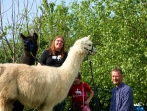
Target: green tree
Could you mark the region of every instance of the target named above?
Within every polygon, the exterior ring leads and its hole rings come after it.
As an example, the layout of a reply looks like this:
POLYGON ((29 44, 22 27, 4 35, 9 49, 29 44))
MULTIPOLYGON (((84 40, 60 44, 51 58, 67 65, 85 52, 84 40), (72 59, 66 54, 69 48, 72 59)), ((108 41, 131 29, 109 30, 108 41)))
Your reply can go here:
MULTIPOLYGON (((45 49, 50 45, 53 38, 57 35, 61 35, 65 37, 67 52, 70 46, 79 38, 89 35, 91 35, 91 38, 98 51, 96 55, 91 57, 86 57, 83 62, 80 69, 83 77, 83 81, 88 82, 95 91, 95 96, 91 103, 92 111, 98 111, 95 108, 96 103, 95 98, 98 97, 101 103, 101 108, 106 111, 108 111, 110 102, 111 95, 111 91, 114 86, 111 81, 111 77, 110 72, 115 67, 121 67, 123 70, 125 75, 124 82, 132 87, 134 99, 134 103, 142 102, 146 108, 147 99, 146 97, 147 93, 145 90, 147 86, 147 73, 146 75, 147 69, 147 40, 146 42, 147 34, 147 25, 146 21, 147 17, 147 12, 146 1, 130 0, 121 0, 117 1, 111 0, 84 0, 80 2, 74 2, 70 5, 66 6, 63 0, 59 6, 54 3, 50 3, 46 0, 43 0, 39 8, 41 12, 41 16, 36 16, 30 24, 28 21, 30 15, 26 16, 26 22, 17 30, 27 29, 22 31, 27 34, 31 30, 35 30, 39 35, 39 40, 38 42, 39 46, 38 57, 40 57, 41 52, 45 49), (89 64, 89 58, 90 58, 92 62, 92 68, 94 80, 94 85, 89 64), (27 28, 25 28, 27 23, 28 23, 27 28)), ((9 49, 5 50, 7 42, 4 40, 2 40, 8 34, 9 28, 1 33, 0 34, 0 39, 1 39, 0 45, 1 49, 0 53, 5 52, 5 56, 2 56, 2 62, 11 61, 8 57, 12 55, 11 50, 9 49), (6 56, 7 53, 9 56, 6 56)), ((15 46, 19 49, 20 45, 20 41, 17 37, 15 40, 18 40, 18 45, 16 42, 15 46)), ((15 41, 9 39, 10 45, 13 45, 15 41)), ((21 54, 14 53, 17 54, 16 58, 19 58, 21 54)), ((67 108, 69 104, 69 101, 67 101, 67 108)), ((18 32, 13 35, 17 36, 18 32)))

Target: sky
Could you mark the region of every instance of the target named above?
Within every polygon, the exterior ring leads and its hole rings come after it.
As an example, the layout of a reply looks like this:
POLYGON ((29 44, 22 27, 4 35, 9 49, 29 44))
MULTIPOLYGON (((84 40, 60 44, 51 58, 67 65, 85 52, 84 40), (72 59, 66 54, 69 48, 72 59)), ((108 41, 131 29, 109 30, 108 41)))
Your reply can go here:
MULTIPOLYGON (((12 23, 12 9, 13 10, 15 10, 15 14, 14 11, 13 12, 15 16, 15 20, 13 21, 18 21, 22 18, 19 17, 22 17, 18 14, 21 14, 23 10, 27 5, 28 7, 28 9, 30 12, 32 14, 32 13, 36 14, 37 10, 36 6, 37 7, 40 6, 42 2, 42 0, 0 0, 1 6, 1 14, 3 26, 8 25, 12 23), (18 9, 18 5, 19 3, 19 7, 18 9), (27 4, 28 2, 28 5, 27 4)), ((61 2, 62 0, 48 0, 49 4, 50 2, 54 2, 56 4, 61 4, 61 2)), ((72 1, 75 1, 73 0, 64 0, 65 1, 65 5, 70 5, 72 1)), ((30 16, 32 16, 33 19, 33 15, 30 16)), ((13 19, 14 17, 13 15, 13 19)))

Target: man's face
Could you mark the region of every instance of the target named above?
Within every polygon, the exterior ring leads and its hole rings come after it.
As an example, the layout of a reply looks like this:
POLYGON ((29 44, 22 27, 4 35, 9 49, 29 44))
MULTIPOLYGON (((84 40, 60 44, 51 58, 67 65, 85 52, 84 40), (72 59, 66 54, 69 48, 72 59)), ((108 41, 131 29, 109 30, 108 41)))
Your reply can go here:
POLYGON ((116 86, 117 88, 120 84, 121 85, 123 79, 123 75, 116 71, 112 71, 111 76, 112 76, 112 80, 113 82, 116 86))

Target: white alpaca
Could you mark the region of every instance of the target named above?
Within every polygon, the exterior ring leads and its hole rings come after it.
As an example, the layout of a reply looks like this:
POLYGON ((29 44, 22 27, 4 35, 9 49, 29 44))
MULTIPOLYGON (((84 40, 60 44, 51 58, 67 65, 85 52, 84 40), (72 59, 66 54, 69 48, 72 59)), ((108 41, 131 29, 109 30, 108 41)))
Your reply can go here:
POLYGON ((39 111, 52 111, 53 106, 54 106, 60 102, 64 99, 65 99, 72 84, 79 70, 81 64, 84 58, 87 54, 94 54, 96 53, 96 49, 97 48, 93 47, 92 42, 88 39, 91 37, 84 37, 84 38, 77 40, 73 46, 71 47, 67 58, 61 67, 38 66, 31 66, 24 64, 0 64, 0 111, 11 111, 13 101, 17 99, 27 108, 38 108, 39 111))

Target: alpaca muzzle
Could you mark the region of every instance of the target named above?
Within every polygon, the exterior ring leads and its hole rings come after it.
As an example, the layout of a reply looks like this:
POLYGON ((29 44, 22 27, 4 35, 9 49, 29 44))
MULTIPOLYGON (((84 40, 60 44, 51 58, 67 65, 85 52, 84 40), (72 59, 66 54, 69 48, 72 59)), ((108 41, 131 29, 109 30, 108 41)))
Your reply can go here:
POLYGON ((29 51, 32 52, 34 49, 35 45, 33 44, 28 40, 29 41, 26 41, 24 45, 29 47, 29 51))
POLYGON ((93 52, 91 53, 96 54, 97 52, 97 50, 94 46, 93 48, 93 52))
POLYGON ((92 55, 96 53, 97 52, 96 48, 92 45, 91 49, 87 49, 85 46, 84 49, 86 49, 88 51, 88 55, 92 55))
POLYGON ((92 55, 96 53, 97 51, 95 47, 93 46, 92 45, 92 49, 88 51, 88 54, 92 55))

